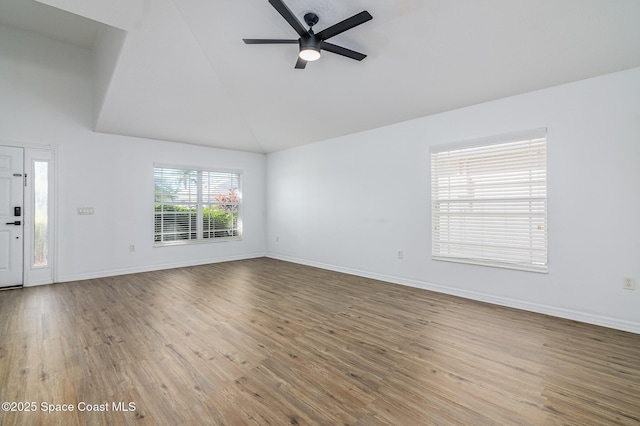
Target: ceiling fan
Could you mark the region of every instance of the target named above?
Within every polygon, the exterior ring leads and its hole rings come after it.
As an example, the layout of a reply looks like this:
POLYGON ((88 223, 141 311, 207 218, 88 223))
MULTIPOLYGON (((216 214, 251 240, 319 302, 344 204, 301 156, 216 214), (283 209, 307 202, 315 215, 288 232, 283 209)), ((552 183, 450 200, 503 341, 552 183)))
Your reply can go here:
POLYGON ((316 34, 313 32, 312 27, 319 21, 319 17, 315 13, 309 12, 304 15, 305 23, 310 27, 307 31, 302 24, 282 0, 269 0, 269 2, 291 26, 300 35, 299 39, 242 39, 247 44, 299 44, 299 56, 295 66, 296 69, 305 69, 307 62, 319 60, 321 50, 330 52, 360 61, 366 57, 366 55, 328 42, 326 40, 372 19, 372 17, 367 11, 363 11, 355 15, 325 29, 316 34))

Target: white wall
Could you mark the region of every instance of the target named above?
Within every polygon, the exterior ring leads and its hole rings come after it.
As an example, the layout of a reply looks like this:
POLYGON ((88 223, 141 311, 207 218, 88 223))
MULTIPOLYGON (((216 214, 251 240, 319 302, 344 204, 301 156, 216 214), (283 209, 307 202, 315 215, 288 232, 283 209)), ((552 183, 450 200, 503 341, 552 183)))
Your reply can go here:
POLYGON ((391 281, 632 331, 640 332, 640 291, 622 290, 624 276, 640 277, 640 68, 627 71, 496 101, 271 154, 267 158, 267 248, 269 256, 391 281), (532 129, 548 127, 548 193, 549 274, 542 274, 434 261, 430 260, 430 146, 532 129), (396 259, 397 249, 404 250, 404 260, 396 259))
POLYGON ((93 85, 93 105, 94 129, 98 127, 99 118, 102 107, 107 95, 115 69, 117 65, 120 53, 127 36, 127 32, 117 28, 103 25, 99 28, 94 48, 93 85))
POLYGON ((56 145, 58 149, 58 258, 57 281, 66 281, 170 267, 260 256, 265 254, 264 229, 264 197, 265 155, 246 153, 92 132, 93 118, 92 73, 93 57, 90 51, 23 32, 0 26, 0 144, 25 146, 56 145), (153 162, 208 167, 218 167, 242 170, 244 195, 243 241, 153 248, 153 162), (77 207, 95 207, 95 216, 77 216, 77 207), (137 246, 134 254, 129 251, 129 244, 137 246))

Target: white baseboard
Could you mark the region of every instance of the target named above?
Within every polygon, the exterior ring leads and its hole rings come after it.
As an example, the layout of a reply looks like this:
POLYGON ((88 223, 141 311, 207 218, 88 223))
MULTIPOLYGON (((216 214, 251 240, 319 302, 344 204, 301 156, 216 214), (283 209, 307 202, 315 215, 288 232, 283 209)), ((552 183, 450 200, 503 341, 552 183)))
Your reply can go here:
POLYGON ((43 280, 41 281, 33 281, 27 284, 28 283, 23 284, 23 287, 32 287, 46 285, 54 283, 50 280, 43 280))
POLYGON ((271 253, 267 253, 266 257, 334 271, 378 280, 432 291, 483 302, 552 316, 634 333, 640 334, 640 324, 624 320, 571 310, 548 305, 544 305, 521 300, 508 298, 477 292, 455 288, 404 278, 375 273, 303 259, 271 253))
POLYGON ((193 260, 172 263, 158 264, 139 267, 114 269, 105 271, 99 271, 83 274, 79 274, 59 276, 56 282, 60 283, 65 282, 77 281, 123 275, 138 273, 177 268, 224 262, 230 261, 241 260, 264 257, 266 254, 263 252, 240 255, 193 260))

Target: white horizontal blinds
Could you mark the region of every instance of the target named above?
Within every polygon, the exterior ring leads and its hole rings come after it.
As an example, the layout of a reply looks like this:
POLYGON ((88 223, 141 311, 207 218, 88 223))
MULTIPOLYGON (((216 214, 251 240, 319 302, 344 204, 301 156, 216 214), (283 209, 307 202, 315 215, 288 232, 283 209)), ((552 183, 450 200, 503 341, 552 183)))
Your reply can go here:
POLYGON ((154 242, 189 240, 197 238, 198 183, 198 171, 173 168, 154 168, 155 204, 155 223, 154 242))
POLYGON ((212 172, 202 171, 203 222, 203 238, 211 238, 235 236, 240 236, 239 224, 240 202, 240 175, 236 173, 218 172, 212 172))
POLYGON ((241 236, 240 227, 241 194, 240 190, 241 174, 236 172, 224 172, 165 167, 154 167, 154 176, 155 196, 154 200, 155 224, 154 242, 158 243, 208 239, 241 236))
POLYGON ((547 207, 546 136, 540 133, 534 137, 509 138, 509 142, 493 143, 432 152, 432 218, 433 224, 432 259, 444 260, 545 272, 547 268, 547 207))

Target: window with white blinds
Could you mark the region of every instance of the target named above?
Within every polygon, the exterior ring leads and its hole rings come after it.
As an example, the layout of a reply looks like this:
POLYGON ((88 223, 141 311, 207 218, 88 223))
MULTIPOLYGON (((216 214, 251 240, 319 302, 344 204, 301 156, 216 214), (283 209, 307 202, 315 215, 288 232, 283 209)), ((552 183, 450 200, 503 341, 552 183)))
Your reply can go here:
POLYGON ((157 245, 190 242, 204 242, 216 239, 238 239, 241 235, 241 172, 232 172, 200 170, 176 167, 154 166, 154 243, 157 245))
POLYGON ((547 272, 547 189, 546 130, 538 130, 527 134, 497 138, 479 143, 467 144, 455 149, 446 146, 432 149, 431 154, 432 223, 432 259, 525 270, 539 272, 547 272))

